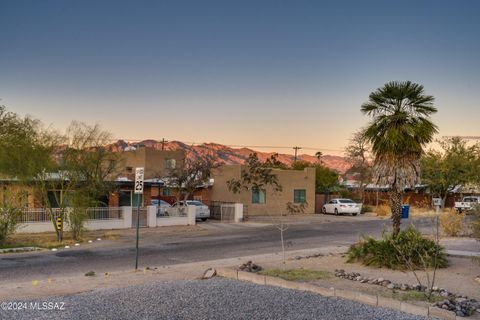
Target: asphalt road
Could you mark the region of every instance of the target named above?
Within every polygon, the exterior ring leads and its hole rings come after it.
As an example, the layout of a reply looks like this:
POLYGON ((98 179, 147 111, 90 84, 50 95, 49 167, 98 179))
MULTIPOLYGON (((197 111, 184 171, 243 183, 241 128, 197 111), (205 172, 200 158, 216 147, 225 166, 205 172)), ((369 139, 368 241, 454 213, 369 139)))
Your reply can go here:
MULTIPOLYGON (((243 225, 208 222, 199 226, 207 231, 188 235, 182 234, 166 236, 153 230, 142 231, 140 246, 139 268, 160 266, 261 254, 281 251, 279 231, 271 225, 260 226, 247 224, 243 225)), ((0 281, 29 281, 36 278, 77 275, 93 270, 98 273, 130 270, 134 269, 135 245, 133 233, 117 241, 105 241, 99 246, 84 245, 70 249, 61 249, 56 252, 34 252, 18 254, 0 254, 0 281)), ((365 218, 331 217, 328 221, 315 219, 303 222, 291 224, 285 234, 287 250, 295 250, 348 245, 356 242, 361 234, 381 235, 382 230, 391 222, 383 220, 374 220, 365 218)), ((428 230, 428 221, 418 219, 415 223, 428 230)))

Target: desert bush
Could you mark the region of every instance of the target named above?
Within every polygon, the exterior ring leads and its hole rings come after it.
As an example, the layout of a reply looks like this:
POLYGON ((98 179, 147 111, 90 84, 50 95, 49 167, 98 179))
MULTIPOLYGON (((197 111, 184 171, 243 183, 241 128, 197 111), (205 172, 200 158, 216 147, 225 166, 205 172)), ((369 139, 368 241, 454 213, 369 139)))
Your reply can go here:
POLYGON ((464 227, 463 223, 464 219, 464 214, 460 214, 455 212, 445 212, 447 213, 442 213, 439 217, 439 222, 442 230, 446 235, 451 236, 456 236, 462 231, 464 227))
POLYGON ((377 216, 387 216, 391 214, 391 210, 390 206, 386 205, 380 205, 376 207, 374 211, 375 212, 377 216))
POLYGON ((417 208, 430 210, 431 208, 431 200, 429 199, 424 199, 417 201, 415 205, 417 208))
POLYGON ((363 236, 359 243, 351 246, 348 252, 348 258, 347 262, 353 262, 358 261, 367 266, 382 267, 393 269, 399 269, 403 270, 412 267, 418 269, 434 267, 436 262, 437 267, 445 268, 448 264, 444 250, 445 249, 433 241, 422 236, 421 233, 412 226, 410 226, 406 229, 401 231, 395 239, 391 234, 384 233, 381 239, 376 239, 372 237, 363 236))
POLYGON ((362 205, 361 213, 363 214, 369 212, 374 212, 374 210, 372 206, 366 205, 362 205))
POLYGON ((7 239, 10 235, 14 234, 17 228, 18 224, 18 219, 21 214, 21 210, 18 208, 10 206, 0 207, 0 246, 2 246, 6 243, 7 239))
POLYGON ((478 204, 473 207, 473 208, 470 213, 472 216, 470 220, 470 224, 469 224, 472 234, 470 235, 475 238, 480 240, 480 205, 478 204))
POLYGON ((86 208, 79 207, 75 207, 70 211, 69 218, 69 224, 73 239, 77 240, 81 240, 80 239, 83 233, 86 229, 84 225, 86 220, 88 219, 88 215, 86 211, 86 208))

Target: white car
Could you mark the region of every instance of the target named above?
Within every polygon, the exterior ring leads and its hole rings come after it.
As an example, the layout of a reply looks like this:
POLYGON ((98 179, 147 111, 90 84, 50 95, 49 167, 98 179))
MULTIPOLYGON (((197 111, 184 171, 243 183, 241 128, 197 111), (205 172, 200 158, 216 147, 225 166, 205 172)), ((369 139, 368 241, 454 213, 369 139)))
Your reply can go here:
POLYGON ((325 214, 329 213, 337 215, 342 214, 352 214, 353 217, 360 213, 362 208, 362 204, 356 204, 353 200, 349 199, 333 199, 323 206, 322 211, 325 214))
POLYGON ((454 206, 457 211, 457 212, 461 213, 464 211, 468 211, 473 209, 476 205, 480 204, 480 196, 465 196, 462 201, 458 202, 457 203, 456 201, 454 206))
POLYGON ((186 201, 180 201, 175 203, 169 208, 167 208, 166 213, 169 215, 178 215, 179 210, 185 210, 186 213, 186 211, 185 202, 187 207, 190 206, 195 206, 196 210, 196 219, 201 219, 202 221, 206 221, 210 216, 210 212, 209 207, 202 203, 202 202, 195 200, 188 200, 186 201))

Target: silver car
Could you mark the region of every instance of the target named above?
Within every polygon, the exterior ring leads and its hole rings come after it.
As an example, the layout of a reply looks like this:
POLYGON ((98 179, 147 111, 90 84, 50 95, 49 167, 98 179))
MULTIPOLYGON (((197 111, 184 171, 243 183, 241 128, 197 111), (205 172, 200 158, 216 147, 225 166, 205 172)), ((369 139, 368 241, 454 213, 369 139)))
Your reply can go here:
POLYGON ((197 219, 201 219, 199 220, 206 221, 210 216, 210 211, 208 206, 197 200, 189 200, 185 201, 179 201, 175 203, 169 208, 167 208, 166 213, 170 215, 174 215, 179 213, 177 212, 185 210, 186 206, 195 206, 196 218, 197 219))

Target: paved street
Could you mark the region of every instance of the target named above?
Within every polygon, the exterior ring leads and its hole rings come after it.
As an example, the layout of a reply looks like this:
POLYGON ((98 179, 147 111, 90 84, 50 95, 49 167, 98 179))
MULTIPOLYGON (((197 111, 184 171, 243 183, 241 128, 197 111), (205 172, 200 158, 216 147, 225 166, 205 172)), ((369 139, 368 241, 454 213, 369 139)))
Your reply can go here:
MULTIPOLYGON (((230 224, 214 222, 199 223, 201 229, 190 234, 167 235, 143 228, 140 246, 140 268, 160 266, 276 252, 280 251, 279 231, 271 225, 258 223, 230 224)), ((57 252, 35 252, 20 254, 5 254, 0 256, 0 281, 30 281, 36 278, 81 275, 90 270, 100 273, 133 269, 135 252, 134 233, 114 241, 102 241, 101 245, 83 245, 77 248, 61 249, 57 252)), ((380 220, 367 217, 349 217, 321 216, 309 216, 302 221, 291 221, 289 229, 284 233, 288 250, 294 250, 348 245, 356 242, 361 234, 380 235, 383 229, 389 224, 389 220, 380 220)), ((418 220, 414 223, 421 225, 427 232, 429 220, 418 220)))
POLYGON ((208 280, 157 282, 145 285, 122 288, 101 290, 65 297, 56 297, 31 301, 41 305, 45 300, 56 304, 65 310, 49 310, 45 311, 31 310, 30 301, 26 303, 27 310, 13 311, 0 311, 0 319, 155 319, 193 319, 198 320, 207 319, 211 320, 244 319, 286 319, 319 320, 323 319, 334 320, 366 319, 373 320, 389 319, 394 320, 420 320, 425 318, 387 309, 373 307, 350 301, 337 298, 324 297, 317 294, 224 279, 215 278, 208 280))

